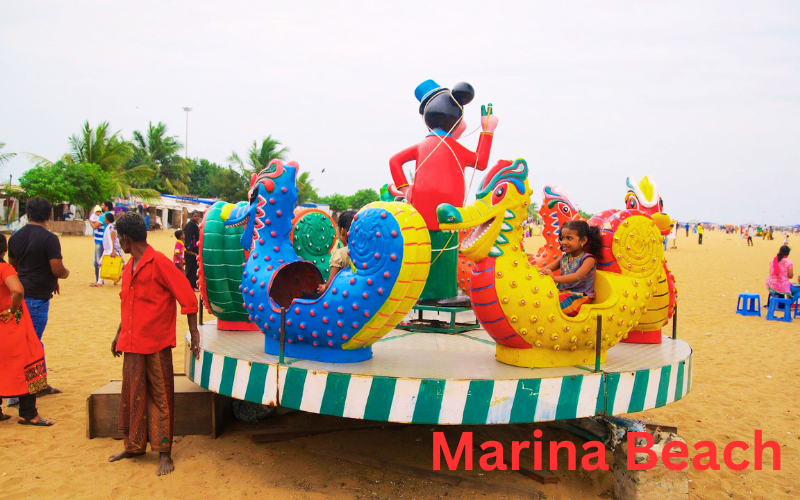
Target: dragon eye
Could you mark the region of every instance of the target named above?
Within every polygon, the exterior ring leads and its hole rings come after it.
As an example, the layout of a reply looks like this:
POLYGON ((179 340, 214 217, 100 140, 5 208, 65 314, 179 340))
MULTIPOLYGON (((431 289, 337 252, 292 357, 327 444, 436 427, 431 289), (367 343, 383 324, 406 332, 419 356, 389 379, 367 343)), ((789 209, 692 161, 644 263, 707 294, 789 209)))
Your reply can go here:
POLYGON ((569 215, 570 211, 569 207, 565 205, 561 204, 561 211, 565 214, 569 215))
POLYGON ((629 200, 629 206, 631 209, 635 209, 637 206, 637 199, 633 197, 632 196, 629 200))
POLYGON ((504 184, 497 187, 494 191, 492 195, 492 204, 494 205, 500 202, 504 197, 507 191, 507 186, 504 184))

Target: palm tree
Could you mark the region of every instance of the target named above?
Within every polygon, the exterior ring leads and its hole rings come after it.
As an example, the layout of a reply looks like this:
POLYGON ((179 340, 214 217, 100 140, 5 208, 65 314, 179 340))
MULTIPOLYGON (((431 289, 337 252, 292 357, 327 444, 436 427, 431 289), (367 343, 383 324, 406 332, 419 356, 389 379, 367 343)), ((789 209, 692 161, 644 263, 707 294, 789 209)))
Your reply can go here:
MULTIPOLYGON (((94 130, 86 120, 80 136, 72 135, 69 140, 70 146, 70 152, 62 156, 61 161, 67 164, 91 163, 99 165, 103 171, 111 173, 115 184, 115 195, 123 198, 137 197, 149 202, 159 198, 159 193, 152 189, 135 187, 132 185, 143 183, 153 175, 154 171, 149 166, 136 166, 132 168, 127 168, 126 163, 132 155, 134 151, 132 144, 119 138, 119 131, 109 134, 109 122, 101 122, 94 130)), ((41 156, 30 153, 26 153, 34 164, 44 166, 51 166, 53 162, 41 156)))
POLYGON ((528 217, 533 219, 534 221, 538 223, 540 219, 540 217, 538 213, 539 209, 539 207, 538 203, 534 202, 530 202, 530 203, 527 209, 527 213, 528 217))
POLYGON ((187 184, 190 180, 191 164, 177 153, 183 148, 183 144, 173 136, 167 136, 167 126, 160 122, 156 125, 149 123, 146 135, 138 131, 133 131, 133 139, 141 154, 142 165, 147 166, 156 173, 150 184, 157 189, 174 194, 188 194, 187 184))
POLYGON ((281 143, 268 135, 259 148, 257 141, 254 141, 252 147, 248 150, 247 165, 235 151, 226 159, 237 165, 244 176, 249 179, 252 174, 260 171, 267 166, 273 159, 286 160, 285 156, 290 150, 285 147, 280 147, 281 143))
MULTIPOLYGON (((7 162, 17 154, 15 153, 0 153, 0 164, 7 162)), ((0 150, 1 150, 5 147, 6 143, 2 142, 0 142, 0 150)))
POLYGON ((299 177, 297 178, 296 183, 298 190, 298 204, 302 204, 308 202, 314 202, 318 200, 319 196, 316 188, 313 187, 309 172, 306 171, 301 173, 299 177))

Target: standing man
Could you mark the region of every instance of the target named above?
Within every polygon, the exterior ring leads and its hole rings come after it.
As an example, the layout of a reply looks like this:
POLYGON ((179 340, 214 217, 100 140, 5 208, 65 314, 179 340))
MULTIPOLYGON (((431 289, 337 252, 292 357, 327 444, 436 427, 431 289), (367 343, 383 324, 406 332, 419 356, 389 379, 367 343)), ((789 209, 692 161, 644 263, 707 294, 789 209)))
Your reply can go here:
POLYGON ((685 223, 685 227, 686 235, 688 238, 689 232, 689 223, 687 223, 689 222, 685 223))
POLYGON ((154 250, 147 242, 147 230, 143 219, 138 213, 131 211, 120 216, 115 225, 123 251, 132 255, 123 271, 121 293, 121 322, 110 348, 116 358, 124 353, 119 428, 123 434, 125 451, 108 457, 110 462, 144 455, 149 440, 152 451, 160 453, 157 475, 166 475, 175 470, 171 455, 174 419, 174 387, 172 350, 176 345, 176 300, 181 304, 181 314, 186 315, 191 336, 191 348, 195 358, 199 360, 199 333, 197 327, 198 301, 182 274, 165 255, 154 250))
POLYGON ((698 244, 702 245, 703 235, 704 229, 702 224, 698 223, 696 227, 696 231, 698 234, 698 244))
POLYGON ((747 231, 747 242, 748 246, 754 246, 753 239, 754 233, 755 231, 753 226, 749 224, 747 231))
POLYGON ((190 216, 190 219, 184 228, 185 254, 185 273, 194 291, 198 291, 197 280, 198 267, 197 258, 199 251, 199 239, 200 235, 199 224, 202 219, 202 213, 199 211, 193 211, 190 216))
MULTIPOLYGON (((59 238, 46 229, 46 223, 52 216, 52 206, 47 200, 37 197, 27 200, 26 209, 29 223, 11 237, 8 244, 9 263, 16 268, 19 279, 24 288, 25 302, 30 314, 37 337, 41 340, 48 321, 50 301, 54 293, 60 293, 58 279, 66 279, 69 275, 69 270, 64 267, 59 238)), ((60 393, 63 391, 48 385, 36 395, 41 396, 60 393)))

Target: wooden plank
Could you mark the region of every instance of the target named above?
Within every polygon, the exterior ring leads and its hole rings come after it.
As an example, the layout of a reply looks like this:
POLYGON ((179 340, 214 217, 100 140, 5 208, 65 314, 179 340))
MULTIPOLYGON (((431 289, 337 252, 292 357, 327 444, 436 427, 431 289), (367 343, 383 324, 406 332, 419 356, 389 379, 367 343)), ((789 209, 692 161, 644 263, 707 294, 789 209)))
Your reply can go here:
MULTIPOLYGON (((541 484, 555 484, 559 483, 559 477, 547 469, 536 470, 532 460, 520 454, 519 461, 519 468, 517 472, 541 484)), ((492 440, 497 440, 490 436, 487 430, 483 429, 474 432, 474 436, 479 439, 473 440, 473 447, 478 451, 482 453, 479 442, 481 443, 492 440)), ((503 447, 504 454, 503 460, 510 470, 512 462, 511 446, 504 446, 503 447)))
POLYGON ((654 423, 646 423, 646 429, 649 431, 654 432, 658 430, 665 432, 671 432, 676 434, 678 433, 678 429, 677 425, 673 425, 654 423))
POLYGON ((212 435, 213 439, 217 439, 233 419, 232 398, 215 393, 212 394, 212 435))
POLYGON ((547 497, 541 492, 532 488, 489 482, 430 470, 389 461, 364 455, 341 451, 327 450, 296 443, 301 448, 310 452, 331 458, 371 467, 377 469, 389 471, 465 488, 471 490, 479 490, 496 493, 512 493, 521 497, 538 499, 547 497))
MULTIPOLYGON (((215 431, 214 426, 212 392, 206 390, 189 381, 183 374, 177 374, 175 378, 175 388, 174 409, 175 413, 174 430, 174 436, 193 435, 214 435, 215 431)), ((113 380, 92 393, 87 399, 86 417, 87 415, 86 432, 88 438, 101 437, 123 438, 122 433, 118 430, 121 381, 113 380)))
POLYGON ((276 427, 248 434, 251 441, 255 443, 286 441, 328 433, 355 430, 359 430, 388 427, 393 428, 404 427, 404 424, 394 424, 383 422, 375 422, 365 421, 361 425, 331 425, 316 427, 276 427))

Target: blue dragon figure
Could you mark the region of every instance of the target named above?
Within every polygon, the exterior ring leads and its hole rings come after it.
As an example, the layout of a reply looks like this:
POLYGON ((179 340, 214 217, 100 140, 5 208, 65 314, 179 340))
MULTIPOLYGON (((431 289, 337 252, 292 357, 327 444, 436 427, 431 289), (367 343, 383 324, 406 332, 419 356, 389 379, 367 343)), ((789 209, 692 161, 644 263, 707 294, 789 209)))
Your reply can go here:
POLYGON ((316 265, 298 258, 291 240, 293 212, 297 202, 296 177, 299 169, 297 163, 274 160, 252 180, 248 203, 226 206, 220 213, 226 227, 244 227, 241 239, 246 255, 242 273, 241 289, 244 307, 250 320, 265 334, 265 353, 279 354, 281 310, 285 308, 285 356, 327 362, 357 362, 372 358, 371 345, 397 325, 413 306, 425 285, 430 265, 430 238, 425 224, 419 213, 410 204, 395 202, 374 202, 361 209, 354 219, 348 237, 352 267, 339 272, 323 294, 317 298, 315 292, 324 279, 316 265))

